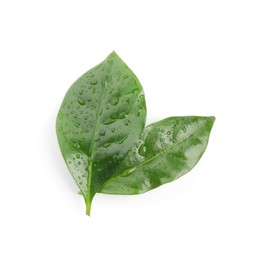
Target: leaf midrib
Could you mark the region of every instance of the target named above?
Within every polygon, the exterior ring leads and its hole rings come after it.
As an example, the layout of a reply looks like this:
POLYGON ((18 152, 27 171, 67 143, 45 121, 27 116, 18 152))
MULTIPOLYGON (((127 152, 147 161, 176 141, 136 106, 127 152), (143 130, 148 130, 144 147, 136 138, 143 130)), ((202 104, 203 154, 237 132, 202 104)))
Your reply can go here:
POLYGON ((89 159, 90 166, 88 170, 87 189, 87 197, 90 196, 90 189, 89 184, 91 184, 92 173, 93 157, 93 153, 95 149, 95 143, 97 131, 97 128, 100 123, 100 116, 99 116, 101 108, 102 108, 104 98, 106 90, 105 87, 105 83, 107 80, 107 75, 102 82, 102 91, 100 100, 97 111, 96 112, 96 121, 93 134, 92 133, 91 145, 89 151, 89 159))

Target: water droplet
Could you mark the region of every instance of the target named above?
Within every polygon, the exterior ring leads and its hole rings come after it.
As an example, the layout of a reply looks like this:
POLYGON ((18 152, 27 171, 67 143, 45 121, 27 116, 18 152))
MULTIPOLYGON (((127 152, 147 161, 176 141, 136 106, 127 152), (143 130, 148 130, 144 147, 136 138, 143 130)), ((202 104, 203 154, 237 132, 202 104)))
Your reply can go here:
POLYGON ((130 77, 128 75, 124 75, 123 78, 124 79, 126 79, 130 77))
POLYGON ((82 185, 84 183, 81 181, 80 180, 79 185, 82 185))
POLYGON ((169 131, 167 131, 167 134, 170 135, 172 133, 169 131))
POLYGON ((114 106, 118 104, 119 100, 119 98, 117 97, 113 97, 110 102, 112 106, 113 105, 114 106))
POLYGON ((145 145, 141 145, 138 151, 138 152, 141 156, 145 156, 146 154, 146 150, 147 150, 145 145))
POLYGON ((126 116, 126 112, 121 112, 118 117, 120 119, 124 119, 126 116))
POLYGON ((89 130, 87 129, 83 129, 82 132, 85 133, 89 133, 89 130))
POLYGON ((98 82, 98 80, 94 78, 90 79, 90 84, 92 85, 96 85, 98 82))
POLYGON ((127 136, 124 136, 120 141, 119 139, 118 143, 121 144, 127 139, 127 136))
POLYGON ((106 118, 103 123, 105 125, 109 125, 115 122, 116 120, 117 119, 107 118, 106 118))
POLYGON ((161 129, 161 133, 164 133, 164 129, 161 129))
POLYGON ((144 97, 144 95, 141 95, 140 97, 141 101, 144 97))
POLYGON ((76 158, 79 159, 80 158, 80 154, 76 154, 76 158))
POLYGON ((135 114, 138 118, 140 115, 140 111, 138 109, 136 112, 135 110, 135 114))
POLYGON ((144 181, 144 183, 147 187, 151 187, 150 179, 148 178, 147 177, 144 181))
POLYGON ((113 155, 112 160, 112 162, 116 163, 118 160, 118 156, 117 155, 113 155))
POLYGON ((112 127, 111 132, 114 133, 116 129, 114 127, 113 129, 112 127))
POLYGON ((81 162, 79 160, 78 165, 81 165, 81 162))
POLYGON ((130 125, 130 120, 126 119, 124 122, 124 123, 126 126, 130 125))
POLYGON ((131 175, 136 169, 136 167, 134 167, 129 169, 128 169, 124 171, 121 175, 123 177, 127 177, 131 175))
POLYGON ((80 105, 85 105, 85 100, 79 97, 77 100, 80 105))
POLYGON ((73 124, 77 127, 80 127, 80 123, 76 122, 73 124))
POLYGON ((187 127, 183 127, 182 130, 184 133, 185 133, 187 129, 185 128, 187 127))
POLYGON ((112 144, 110 143, 106 143, 102 145, 104 146, 102 147, 106 148, 110 146, 112 144))
POLYGON ((99 135, 103 136, 107 133, 106 132, 105 130, 100 130, 99 135))

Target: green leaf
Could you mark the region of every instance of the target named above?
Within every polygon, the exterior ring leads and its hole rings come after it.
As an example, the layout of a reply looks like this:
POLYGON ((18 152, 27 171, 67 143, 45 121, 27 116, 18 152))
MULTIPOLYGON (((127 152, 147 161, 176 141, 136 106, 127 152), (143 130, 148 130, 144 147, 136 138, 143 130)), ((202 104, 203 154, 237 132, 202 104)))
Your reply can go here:
POLYGON ((58 140, 64 159, 85 200, 86 206, 86 213, 90 215, 91 202, 98 189, 112 176, 114 172, 136 140, 137 140, 145 125, 146 108, 143 90, 138 80, 134 74, 114 51, 103 62, 87 72, 78 79, 70 88, 65 96, 57 117, 57 124, 56 124, 58 140))
POLYGON ((118 168, 113 177, 109 180, 100 188, 99 192, 113 194, 136 194, 143 193, 164 184, 172 181, 180 177, 190 171, 197 163, 206 149, 211 129, 215 120, 215 117, 199 117, 192 116, 188 117, 173 117, 162 120, 146 127, 142 133, 140 138, 130 150, 120 166, 118 168))

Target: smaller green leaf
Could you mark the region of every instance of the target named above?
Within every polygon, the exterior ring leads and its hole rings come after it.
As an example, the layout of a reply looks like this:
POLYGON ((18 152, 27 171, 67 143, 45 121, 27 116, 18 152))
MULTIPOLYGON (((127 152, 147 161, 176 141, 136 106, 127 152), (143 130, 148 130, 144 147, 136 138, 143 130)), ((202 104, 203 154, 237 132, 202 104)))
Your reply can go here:
POLYGON ((140 138, 130 150, 114 174, 98 191, 102 193, 115 194, 137 194, 146 192, 159 186, 177 179, 191 170, 197 163, 203 154, 207 146, 210 132, 215 121, 215 117, 204 117, 190 116, 188 117, 171 117, 150 125, 145 128, 140 136, 140 138))

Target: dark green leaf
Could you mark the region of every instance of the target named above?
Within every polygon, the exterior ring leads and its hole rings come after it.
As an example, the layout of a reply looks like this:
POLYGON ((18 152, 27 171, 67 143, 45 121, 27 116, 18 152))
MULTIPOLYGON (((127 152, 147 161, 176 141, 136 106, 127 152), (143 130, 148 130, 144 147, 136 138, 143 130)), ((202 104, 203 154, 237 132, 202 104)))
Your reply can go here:
POLYGON ((191 116, 189 117, 173 117, 162 120, 145 128, 136 144, 132 147, 123 161, 116 171, 113 177, 109 180, 100 188, 99 192, 114 194, 139 194, 155 188, 161 185, 172 181, 180 177, 188 172, 194 167, 201 157, 205 150, 207 145, 211 129, 215 120, 215 117, 199 117, 191 116))
POLYGON ((69 89, 64 99, 57 117, 57 134, 60 147, 64 158, 73 177, 81 191, 86 203, 86 212, 90 215, 90 208, 92 199, 97 191, 112 175, 129 150, 137 139, 144 127, 145 122, 146 108, 143 90, 137 78, 122 60, 113 52, 100 64, 87 72, 78 79, 69 89))

